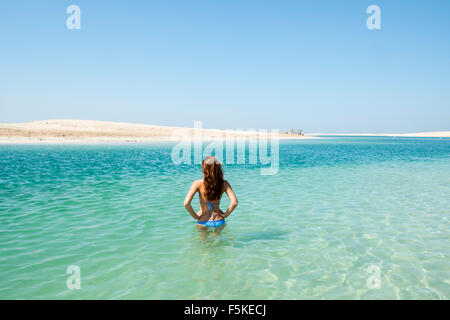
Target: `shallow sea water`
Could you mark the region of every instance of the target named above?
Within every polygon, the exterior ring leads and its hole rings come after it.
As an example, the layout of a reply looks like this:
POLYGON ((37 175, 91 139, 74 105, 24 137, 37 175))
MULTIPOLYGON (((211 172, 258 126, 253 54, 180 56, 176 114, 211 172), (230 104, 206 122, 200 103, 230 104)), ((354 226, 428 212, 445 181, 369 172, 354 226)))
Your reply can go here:
MULTIPOLYGON (((330 138, 280 142, 280 168, 278 174, 269 176, 260 175, 259 165, 224 165, 225 178, 230 182, 239 200, 239 206, 228 219, 228 224, 219 238, 212 233, 206 240, 201 240, 192 219, 183 207, 183 200, 193 180, 201 178, 200 165, 174 165, 171 160, 172 145, 164 143, 109 145, 0 145, 0 299, 336 299, 450 299, 450 139, 385 138, 381 137, 330 138), (81 269, 81 290, 68 290, 66 268, 75 264, 81 269), (379 289, 371 287, 372 269, 379 270, 379 289)), ((222 206, 225 210, 228 203, 225 195, 222 206)), ((197 196, 193 202, 198 209, 197 196)))

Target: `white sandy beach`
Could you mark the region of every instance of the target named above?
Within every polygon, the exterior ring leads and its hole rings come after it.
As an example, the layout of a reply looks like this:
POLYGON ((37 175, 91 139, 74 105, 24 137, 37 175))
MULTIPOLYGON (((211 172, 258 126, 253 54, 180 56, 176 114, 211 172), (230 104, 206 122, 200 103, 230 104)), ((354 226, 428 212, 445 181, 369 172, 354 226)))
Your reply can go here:
MULTIPOLYGON (((44 120, 22 123, 0 124, 0 143, 6 144, 39 143, 75 143, 132 142, 170 141, 174 138, 185 136, 209 138, 225 137, 230 133, 224 130, 188 128, 125 123, 87 120, 44 120)), ((278 134, 280 139, 314 139, 314 137, 297 135, 278 134)), ((255 133, 244 131, 233 131, 233 137, 255 137, 255 133)))
MULTIPOLYGON (((0 143, 4 144, 53 143, 98 143, 121 142, 138 142, 169 141, 175 138, 185 136, 209 138, 225 137, 230 133, 224 130, 187 128, 114 122, 87 120, 42 120, 23 123, 0 124, 0 143)), ((440 131, 436 132, 427 132, 403 134, 372 134, 368 133, 354 134, 331 134, 317 133, 305 135, 290 135, 281 133, 277 136, 281 139, 314 139, 324 135, 333 136, 381 136, 404 137, 450 137, 450 131, 440 131)), ((247 131, 233 131, 233 137, 255 137, 255 133, 247 131)))

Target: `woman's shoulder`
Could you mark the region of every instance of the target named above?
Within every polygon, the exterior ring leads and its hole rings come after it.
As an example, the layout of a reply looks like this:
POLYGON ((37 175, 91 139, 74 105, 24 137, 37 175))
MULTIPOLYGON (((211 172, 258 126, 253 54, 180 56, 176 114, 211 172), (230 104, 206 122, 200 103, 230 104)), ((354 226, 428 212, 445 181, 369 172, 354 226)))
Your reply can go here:
POLYGON ((195 180, 193 183, 193 185, 197 186, 198 187, 199 187, 203 184, 203 180, 199 179, 200 180, 195 180))
POLYGON ((229 182, 226 180, 224 180, 223 183, 223 188, 225 189, 231 186, 229 182))

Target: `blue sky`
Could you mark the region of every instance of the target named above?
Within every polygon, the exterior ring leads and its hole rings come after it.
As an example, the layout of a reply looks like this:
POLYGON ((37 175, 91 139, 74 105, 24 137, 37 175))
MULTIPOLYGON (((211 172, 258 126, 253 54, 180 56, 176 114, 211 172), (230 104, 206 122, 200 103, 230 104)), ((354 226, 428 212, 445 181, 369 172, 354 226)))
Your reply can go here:
POLYGON ((50 119, 88 119, 182 126, 193 126, 194 120, 203 120, 204 127, 225 129, 252 128, 300 128, 308 132, 346 133, 355 132, 408 132, 450 130, 450 1, 348 1, 269 1, 265 0, 153 1, 76 0, 68 1, 35 1, 7 0, 0 3, 0 123, 50 119), (381 30, 368 30, 366 26, 366 7, 376 3, 381 9, 381 30), (81 30, 66 29, 66 7, 76 3, 81 9, 81 30))

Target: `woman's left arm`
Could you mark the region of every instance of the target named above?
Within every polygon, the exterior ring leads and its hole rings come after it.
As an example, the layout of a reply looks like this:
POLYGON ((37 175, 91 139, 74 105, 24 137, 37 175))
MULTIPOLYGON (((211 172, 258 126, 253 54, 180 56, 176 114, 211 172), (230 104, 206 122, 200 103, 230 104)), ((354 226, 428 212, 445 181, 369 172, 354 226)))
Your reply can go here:
POLYGON ((225 192, 230 200, 230 205, 228 209, 224 213, 221 209, 221 215, 223 218, 227 218, 234 210, 237 207, 238 203, 237 197, 232 189, 230 184, 226 181, 224 181, 225 191, 225 192))
POLYGON ((199 187, 198 181, 194 181, 189 191, 186 196, 186 197, 184 201, 184 206, 189 213, 194 219, 198 220, 200 217, 194 210, 191 204, 191 202, 196 192, 198 191, 199 187))

